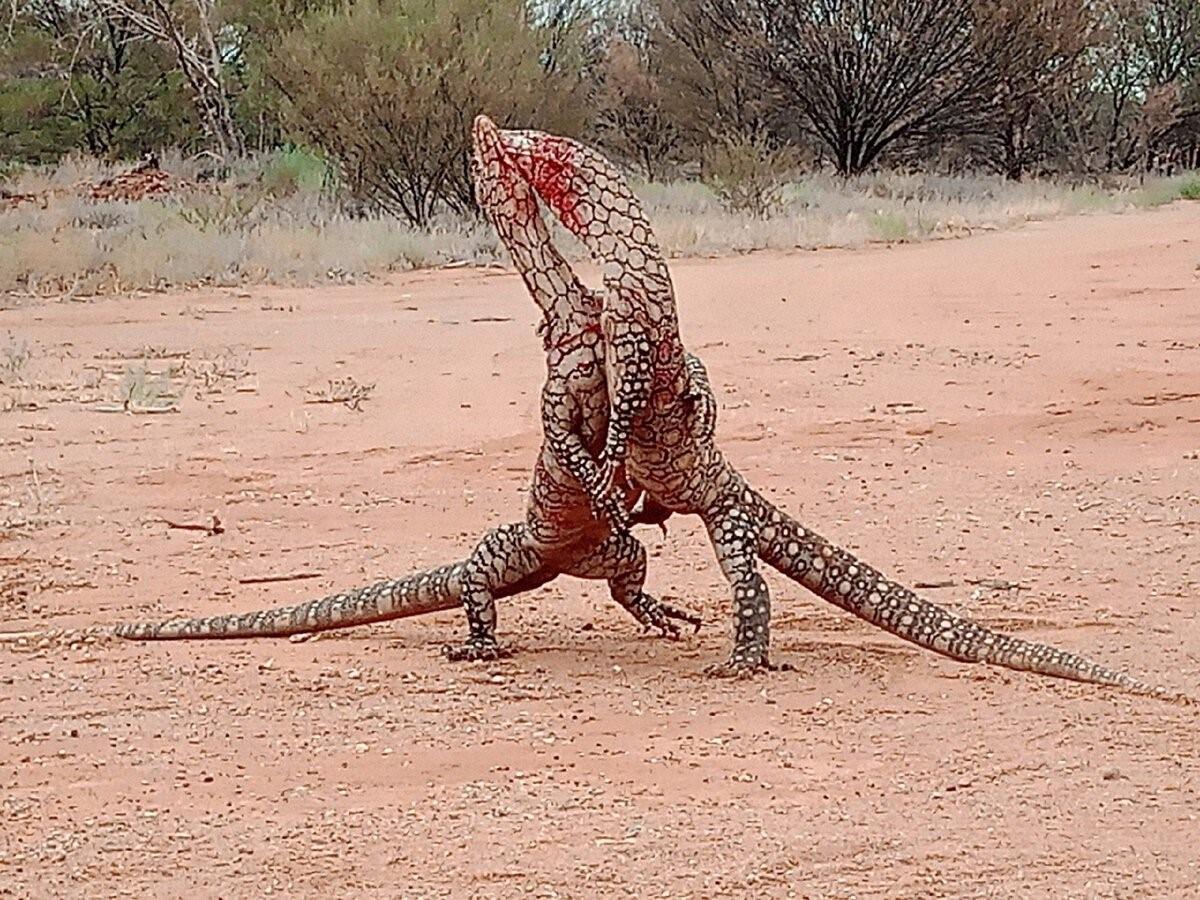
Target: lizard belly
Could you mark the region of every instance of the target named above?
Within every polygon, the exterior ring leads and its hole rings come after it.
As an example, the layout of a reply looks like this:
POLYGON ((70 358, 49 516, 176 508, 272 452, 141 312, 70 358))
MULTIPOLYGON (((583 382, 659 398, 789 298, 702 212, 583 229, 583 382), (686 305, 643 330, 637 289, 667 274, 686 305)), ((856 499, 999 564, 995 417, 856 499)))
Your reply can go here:
POLYGON ((581 487, 573 477, 559 468, 548 450, 544 448, 536 464, 527 507, 526 521, 535 539, 548 551, 558 548, 573 547, 581 543, 599 543, 609 535, 609 526, 597 518, 591 508, 589 500, 581 487))
POLYGON ((693 404, 677 393, 671 402, 657 405, 634 432, 631 442, 628 467, 631 477, 658 502, 674 512, 693 513, 709 507, 714 500, 714 483, 704 474, 724 465, 723 459, 710 440, 703 436, 703 423, 698 421, 693 404))

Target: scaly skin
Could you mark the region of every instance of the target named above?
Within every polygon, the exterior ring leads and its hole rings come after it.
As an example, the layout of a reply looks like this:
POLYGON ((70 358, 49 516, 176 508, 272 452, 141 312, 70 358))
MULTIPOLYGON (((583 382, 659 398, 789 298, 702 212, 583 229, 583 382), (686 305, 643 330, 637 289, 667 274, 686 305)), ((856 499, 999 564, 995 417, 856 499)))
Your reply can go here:
POLYGON ((573 140, 531 131, 500 132, 509 156, 562 223, 584 243, 601 266, 606 290, 600 319, 607 340, 611 406, 607 460, 626 460, 631 479, 644 488, 652 504, 673 512, 698 514, 704 522, 734 597, 735 637, 730 660, 712 670, 719 674, 747 674, 768 667, 770 596, 756 568, 756 557, 826 600, 907 641, 959 661, 988 663, 1021 671, 1103 685, 1181 703, 1195 703, 1194 698, 1153 685, 1050 646, 998 633, 928 602, 793 520, 754 490, 724 458, 714 442, 715 400, 699 360, 685 353, 678 331, 674 295, 668 269, 639 203, 623 177, 599 153, 573 140))
POLYGON ((535 468, 525 520, 490 531, 467 559, 453 564, 296 605, 243 614, 116 626, 115 635, 135 639, 166 639, 279 636, 336 629, 464 606, 470 631, 465 644, 446 650, 452 660, 494 659, 509 652, 496 641, 495 599, 542 585, 560 574, 608 580, 611 596, 643 626, 673 637, 678 635, 677 620, 699 626, 699 619, 644 594, 645 548, 628 533, 627 486, 619 481, 614 492, 589 492, 582 486, 598 484, 596 456, 606 433, 608 395, 598 321, 600 301, 580 283, 550 241, 534 194, 501 152, 496 127, 483 117, 474 126, 476 193, 544 315, 542 331, 548 368, 541 405, 545 440, 535 468))

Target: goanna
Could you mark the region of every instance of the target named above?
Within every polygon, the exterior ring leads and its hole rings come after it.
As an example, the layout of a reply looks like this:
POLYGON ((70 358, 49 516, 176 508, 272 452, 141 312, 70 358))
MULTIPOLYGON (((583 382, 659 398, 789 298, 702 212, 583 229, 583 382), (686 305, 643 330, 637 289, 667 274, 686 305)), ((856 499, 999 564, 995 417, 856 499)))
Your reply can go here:
POLYGON ((116 626, 113 633, 129 639, 171 639, 282 636, 348 627, 464 606, 470 630, 465 644, 445 651, 454 660, 498 658, 508 652, 496 639, 495 599, 537 587, 562 574, 607 581, 612 598, 644 626, 673 637, 678 634, 677 620, 698 626, 700 620, 644 593, 646 550, 626 529, 629 487, 620 482, 611 494, 595 493, 597 504, 582 486, 597 484, 597 458, 606 434, 608 396, 599 321, 600 300, 578 280, 551 242, 534 193, 503 154, 495 127, 485 118, 475 123, 473 171, 478 200, 495 227, 543 315, 542 334, 548 372, 540 400, 545 440, 535 466, 525 520, 490 531, 464 561, 299 604, 249 613, 116 626))
POLYGON ((760 559, 826 600, 907 641, 959 661, 988 663, 1026 672, 1103 685, 1183 703, 1195 703, 1192 697, 1154 686, 1070 652, 997 632, 930 603, 800 524, 765 499, 726 460, 714 442, 715 401, 699 360, 684 351, 679 334, 674 293, 668 269, 639 202, 622 175, 599 152, 570 139, 533 131, 501 131, 508 155, 567 229, 583 242, 601 267, 604 284, 603 306, 598 319, 605 336, 610 398, 610 422, 602 467, 611 474, 624 462, 631 479, 644 489, 650 501, 672 512, 698 515, 704 522, 722 570, 733 591, 734 643, 729 660, 710 669, 717 674, 746 674, 769 667, 770 598, 755 561, 760 559))

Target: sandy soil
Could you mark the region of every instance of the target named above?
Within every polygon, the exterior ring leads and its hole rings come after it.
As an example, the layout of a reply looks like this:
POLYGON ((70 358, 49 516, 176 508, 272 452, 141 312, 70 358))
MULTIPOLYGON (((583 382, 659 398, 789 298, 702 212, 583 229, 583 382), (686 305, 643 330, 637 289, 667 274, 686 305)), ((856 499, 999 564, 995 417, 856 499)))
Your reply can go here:
MULTIPOLYGON (((505 664, 449 665, 438 654, 465 626, 452 612, 307 641, 0 647, 0 896, 343 896, 1196 897, 1200 880, 1200 721, 1196 712, 1094 689, 944 661, 867 627, 774 576, 776 657, 796 670, 737 684, 698 675, 728 649, 728 600, 697 522, 677 519, 666 538, 647 528, 652 589, 704 613, 707 628, 679 644, 642 636, 595 584, 565 581, 502 605, 502 632, 521 652, 505 664)), ((721 443, 751 480, 801 519, 907 583, 952 583, 923 593, 985 622, 1073 649, 1181 689, 1200 691, 1200 203, 1149 213, 1074 219, 947 243, 676 263, 684 339, 706 359, 721 400, 721 443)), ((22 306, 0 312, 11 370, 0 413, 0 627, 8 630, 244 609, 299 600, 458 557, 485 528, 517 516, 539 435, 535 402, 542 372, 534 309, 513 275, 465 270, 411 275, 386 285, 315 290, 253 289, 22 306), (339 377, 376 387, 360 407, 308 402, 339 377), (178 405, 177 413, 108 413, 132 389, 134 406, 178 405), (209 522, 215 513, 226 530, 217 536, 168 526, 209 522), (240 579, 303 574, 309 579, 241 585, 240 579)))

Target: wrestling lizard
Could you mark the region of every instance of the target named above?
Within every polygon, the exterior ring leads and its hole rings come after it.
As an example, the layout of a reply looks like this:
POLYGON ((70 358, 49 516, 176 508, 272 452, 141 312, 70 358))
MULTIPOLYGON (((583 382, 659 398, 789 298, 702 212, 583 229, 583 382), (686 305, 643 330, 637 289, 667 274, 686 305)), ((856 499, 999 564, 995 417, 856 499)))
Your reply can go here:
POLYGON ((627 530, 627 485, 618 483, 616 492, 589 494, 582 486, 597 484, 596 456, 605 438, 608 398, 601 337, 596 323, 601 310, 598 298, 578 281, 549 238, 534 194, 503 154, 495 127, 485 119, 475 123, 473 170, 478 201, 493 224, 544 317, 540 330, 546 354, 547 376, 540 399, 545 440, 535 467, 525 520, 490 531, 466 560, 303 603, 250 613, 116 626, 113 633, 129 639, 166 639, 279 636, 342 628, 464 606, 470 631, 465 644, 445 650, 450 660, 495 659, 509 652, 496 641, 495 599, 542 585, 561 574, 607 580, 612 597, 643 626, 677 637, 679 620, 698 627, 701 620, 644 593, 646 550, 627 530))
POLYGON ((758 558, 827 601, 907 641, 959 661, 988 663, 1026 672, 1115 687, 1178 702, 1194 703, 1193 698, 1147 683, 1069 652, 997 632, 928 602, 791 518, 752 488, 723 456, 714 439, 715 401, 699 360, 685 352, 679 335, 674 290, 666 263, 640 204, 623 176, 600 153, 573 140, 534 131, 501 131, 504 147, 518 168, 567 229, 582 241, 601 267, 604 284, 603 306, 598 319, 605 336, 610 398, 609 426, 599 487, 608 487, 622 463, 653 504, 671 512, 698 515, 706 526, 719 563, 734 595, 734 644, 729 660, 709 669, 719 675, 742 675, 769 668, 770 598, 755 562, 758 558))

